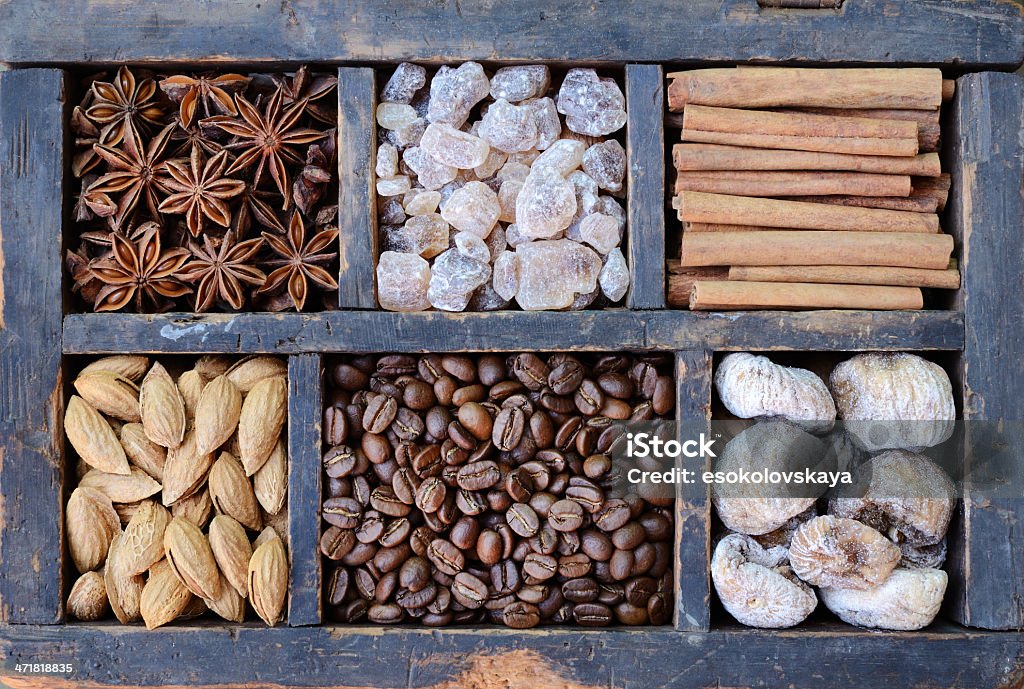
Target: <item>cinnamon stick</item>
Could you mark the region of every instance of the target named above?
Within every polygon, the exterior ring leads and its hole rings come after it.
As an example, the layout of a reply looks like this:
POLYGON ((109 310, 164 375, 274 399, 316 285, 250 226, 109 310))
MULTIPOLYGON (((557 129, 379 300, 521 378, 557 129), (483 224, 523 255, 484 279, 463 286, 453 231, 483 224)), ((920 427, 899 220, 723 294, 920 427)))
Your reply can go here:
POLYGON ((954 244, 952 236, 944 234, 813 231, 757 231, 751 232, 683 232, 681 249, 681 266, 737 266, 826 265, 911 267, 940 270, 948 267, 954 244))
POLYGON ((943 93, 941 70, 930 68, 850 68, 835 69, 760 67, 702 69, 671 73, 668 97, 670 111, 681 111, 688 103, 725 107, 764 108, 795 106, 855 108, 900 108, 920 110, 935 110, 941 105, 943 93))
POLYGON ((773 150, 710 144, 686 143, 673 146, 673 162, 676 170, 814 170, 847 171, 882 174, 904 174, 918 176, 938 176, 941 172, 941 163, 938 155, 934 153, 921 154, 911 157, 853 155, 798 151, 773 150))
POLYGON ((876 119, 859 117, 845 117, 795 112, 783 112, 716 107, 691 104, 683 112, 683 130, 691 130, 804 137, 877 138, 911 139, 917 136, 917 123, 912 121, 876 119))
POLYGON ((942 89, 941 98, 943 102, 951 101, 955 94, 956 82, 952 79, 943 79, 942 84, 942 89))
POLYGON ((736 281, 820 283, 879 285, 947 289, 958 289, 960 285, 960 274, 952 260, 949 267, 943 270, 935 270, 901 267, 871 266, 734 266, 729 269, 728 279, 736 281))
POLYGON ((801 309, 860 309, 883 310, 915 310, 923 308, 923 296, 920 288, 830 284, 712 281, 701 281, 694 284, 690 298, 690 310, 801 309))
POLYGON ((668 260, 667 265, 667 286, 666 297, 668 306, 672 308, 689 308, 689 297, 693 284, 699 280, 728 280, 729 269, 725 267, 682 267, 678 260, 668 260))
POLYGON ((676 174, 675 192, 696 191, 759 197, 790 196, 814 196, 843 194, 861 196, 907 197, 911 191, 911 180, 909 176, 868 174, 864 173, 801 171, 683 171, 676 174))
POLYGON ((682 141, 761 148, 843 154, 910 157, 919 154, 916 130, 912 138, 869 138, 773 135, 754 133, 707 131, 688 128, 684 125, 682 132, 682 141))
POLYGON ((948 199, 948 195, 951 187, 951 176, 947 173, 933 178, 926 178, 924 177, 912 179, 912 184, 913 190, 911 194, 914 197, 934 199, 936 201, 939 212, 944 209, 948 199))
POLYGON ((836 205, 861 207, 924 213, 936 213, 938 209, 938 202, 935 198, 908 196, 910 197, 892 197, 837 195, 811 196, 806 195, 802 196, 785 196, 784 200, 824 203, 836 205))
POLYGON ((916 213, 780 200, 684 191, 672 200, 681 221, 732 224, 743 224, 792 229, 857 231, 864 232, 906 232, 935 233, 939 232, 938 216, 916 213))

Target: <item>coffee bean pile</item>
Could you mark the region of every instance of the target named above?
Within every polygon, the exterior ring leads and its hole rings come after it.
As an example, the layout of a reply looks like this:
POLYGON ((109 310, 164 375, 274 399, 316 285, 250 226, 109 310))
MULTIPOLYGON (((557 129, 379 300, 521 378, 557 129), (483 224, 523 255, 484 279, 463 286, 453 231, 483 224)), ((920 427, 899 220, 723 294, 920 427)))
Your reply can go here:
POLYGON ((428 626, 492 622, 519 629, 552 623, 592 626, 666 624, 672 605, 672 499, 631 493, 612 463, 610 451, 629 423, 671 417, 675 402, 670 356, 531 354, 513 355, 399 355, 346 357, 327 371, 331 386, 324 418, 325 526, 319 547, 329 562, 325 570, 325 605, 335 621, 386 624, 417 621, 428 626))

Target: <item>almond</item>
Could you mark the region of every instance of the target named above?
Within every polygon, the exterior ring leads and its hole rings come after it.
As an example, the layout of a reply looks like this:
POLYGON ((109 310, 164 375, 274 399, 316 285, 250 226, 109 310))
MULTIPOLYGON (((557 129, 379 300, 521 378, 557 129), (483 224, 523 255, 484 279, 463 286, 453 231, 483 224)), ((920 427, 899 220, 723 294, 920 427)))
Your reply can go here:
POLYGON ((250 482, 246 476, 240 463, 229 453, 223 452, 209 473, 209 486, 210 496, 218 513, 232 516, 248 529, 257 530, 261 528, 261 523, 259 505, 250 482))
POLYGON ((131 467, 129 475, 125 476, 108 473, 94 469, 86 473, 79 482, 79 486, 95 488, 109 497, 112 502, 121 503, 132 503, 141 501, 161 491, 161 485, 139 468, 131 467))
POLYGON ((123 426, 120 433, 121 444, 129 461, 136 466, 158 481, 162 483, 167 450, 149 439, 145 434, 145 430, 141 423, 128 423, 123 426))
POLYGON ((111 607, 117 618, 123 625, 138 620, 141 614, 141 596, 146 578, 142 575, 132 575, 127 573, 125 563, 124 551, 119 548, 122 536, 119 532, 112 540, 106 565, 104 569, 104 582, 111 607))
POLYGON ((212 452, 228 441, 237 429, 242 406, 242 396, 237 387, 224 375, 214 379, 203 388, 195 411, 195 429, 197 440, 197 447, 200 452, 212 452))
POLYGON ((67 612, 71 617, 83 621, 96 621, 103 618, 107 610, 108 600, 103 577, 99 572, 91 571, 80 576, 74 584, 69 595, 66 608, 67 612))
POLYGON ((150 366, 148 357, 140 355, 115 355, 99 359, 86 366, 78 375, 82 376, 97 372, 109 372, 129 379, 134 382, 138 382, 144 375, 150 366))
POLYGON ((213 508, 208 489, 204 488, 189 496, 178 500, 171 507, 172 516, 187 519, 202 530, 210 520, 213 508))
POLYGON ((180 393, 185 407, 186 415, 187 419, 194 421, 198 403, 206 382, 199 373, 193 369, 183 373, 178 379, 177 384, 180 393))
POLYGON ((134 503, 113 503, 114 509, 118 515, 122 527, 127 525, 138 510, 142 502, 136 502, 134 503))
POLYGON ((72 559, 79 572, 84 573, 99 568, 108 557, 108 552, 114 537, 121 533, 120 520, 109 498, 99 491, 88 487, 79 487, 73 491, 68 501, 65 514, 67 539, 72 559))
POLYGON ((288 474, 288 458, 283 436, 277 442, 268 459, 253 476, 253 485, 255 494, 260 504, 266 512, 275 515, 279 513, 284 505, 287 494, 288 474))
POLYGON ((288 561, 284 546, 280 538, 275 537, 269 539, 255 550, 249 563, 248 574, 248 586, 250 594, 250 601, 254 609, 267 625, 272 627, 281 620, 288 589, 288 561))
POLYGON ((160 363, 155 363, 142 381, 140 392, 140 400, 142 421, 147 437, 154 442, 169 449, 176 448, 181 444, 184 437, 186 422, 184 404, 178 389, 170 375, 160 363))
POLYGON ((276 538, 280 538, 280 534, 272 527, 269 526, 264 528, 253 542, 253 550, 257 549, 262 545, 276 538))
POLYGON ((204 600, 195 596, 191 596, 190 601, 182 613, 178 617, 179 620, 188 620, 200 617, 206 613, 209 609, 204 600))
POLYGON ((184 518, 174 518, 165 530, 164 547, 168 564, 185 587, 194 594, 205 599, 216 598, 220 593, 221 577, 208 541, 196 525, 184 518))
POLYGON ((278 514, 274 515, 264 511, 261 516, 265 527, 264 532, 271 528, 277 536, 281 538, 287 549, 289 546, 289 535, 288 531, 289 527, 288 509, 282 509, 278 514))
POLYGON ((197 451, 195 433, 190 431, 178 447, 169 451, 164 469, 162 501, 165 506, 169 506, 182 498, 190 496, 200 488, 205 481, 214 461, 213 453, 204 454, 197 451))
POLYGON ((252 356, 240 360, 232 366, 226 373, 229 378, 243 394, 250 392, 257 383, 268 378, 277 377, 285 377, 287 373, 287 363, 275 357, 265 356, 252 356))
POLYGON ((126 455, 109 423, 88 402, 77 396, 72 396, 69 401, 65 416, 65 432, 69 441, 81 458, 92 467, 114 474, 128 475, 130 471, 126 455))
POLYGON ((247 395, 242 406, 238 429, 238 440, 241 454, 240 458, 247 476, 254 474, 269 457, 275 446, 287 415, 287 383, 284 377, 271 377, 259 381, 247 395))
POLYGON ((153 500, 143 501, 123 532, 121 547, 125 552, 125 571, 129 574, 141 574, 149 569, 164 557, 164 533, 172 518, 168 510, 153 500))
POLYGON ((140 611, 147 628, 151 630, 175 620, 189 605, 193 594, 179 581, 166 560, 162 560, 155 564, 142 591, 140 603, 140 611))
POLYGON ((243 598, 248 596, 247 581, 247 568, 252 555, 252 548, 244 528, 238 521, 227 515, 217 515, 210 524, 209 533, 209 540, 217 565, 227 581, 243 598))
POLYGON ((139 388, 130 379, 111 372, 97 371, 92 373, 81 375, 74 381, 74 387, 82 397, 101 413, 128 422, 136 422, 141 421, 139 401, 139 388))
POLYGON ((219 376, 227 373, 234 363, 232 358, 222 355, 204 355, 197 360, 194 370, 207 381, 211 380, 219 376))
POLYGON ((240 623, 244 621, 245 613, 245 600, 234 587, 222 580, 220 590, 220 594, 217 598, 211 599, 205 601, 209 609, 224 619, 233 622, 240 623))

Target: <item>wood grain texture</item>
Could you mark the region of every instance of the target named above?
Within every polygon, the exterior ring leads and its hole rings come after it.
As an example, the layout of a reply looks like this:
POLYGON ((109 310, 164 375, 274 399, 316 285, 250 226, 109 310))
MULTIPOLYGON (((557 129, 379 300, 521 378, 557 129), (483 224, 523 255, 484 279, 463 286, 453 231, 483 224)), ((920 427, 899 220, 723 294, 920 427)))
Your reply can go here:
POLYGON ((289 516, 290 578, 287 623, 291 626, 315 625, 321 623, 321 560, 318 548, 320 522, 321 476, 322 363, 318 354, 299 354, 289 358, 289 412, 288 416, 289 472, 288 510, 289 516))
POLYGON ((860 311, 693 313, 674 311, 635 312, 623 309, 588 312, 500 312, 471 314, 359 312, 311 314, 173 314, 151 315, 109 314, 76 314, 65 317, 63 342, 65 354, 125 352, 272 352, 282 354, 306 352, 388 352, 515 351, 523 347, 524 332, 529 334, 531 348, 544 351, 557 350, 589 351, 710 349, 714 350, 777 349, 850 351, 869 350, 960 350, 963 345, 963 317, 955 311, 925 311, 912 313, 860 311))
POLYGON ((343 308, 376 309, 375 274, 377 250, 376 200, 374 186, 374 173, 376 142, 374 121, 376 98, 375 72, 369 68, 340 68, 338 72, 339 154, 339 209, 340 249, 339 306, 343 308))
POLYGON ((963 389, 963 417, 967 422, 968 446, 974 449, 964 465, 977 481, 994 480, 1017 491, 1016 496, 996 495, 967 483, 961 514, 950 535, 950 590, 946 599, 952 617, 965 625, 994 629, 1021 629, 1024 625, 1024 504, 1019 491, 1024 482, 1024 469, 1019 442, 1001 447, 1004 433, 1020 437, 1019 426, 1024 417, 1024 397, 1020 383, 1024 378, 1024 329, 1020 321, 1021 278, 1024 261, 1024 126, 1024 82, 1019 75, 984 73, 959 78, 953 105, 954 121, 951 139, 953 181, 948 223, 961 248, 963 283, 958 304, 965 314, 966 343, 958 372, 963 389))
POLYGON ((556 60, 603 62, 786 61, 820 63, 910 63, 964 67, 1012 67, 1024 61, 1024 36, 1021 8, 1011 0, 987 0, 951 5, 949 0, 861 0, 845 3, 841 11, 761 10, 753 0, 569 0, 558 3, 536 0, 500 3, 495 0, 441 0, 429 3, 353 0, 288 0, 277 4, 232 0, 215 4, 173 3, 151 0, 130 3, 69 0, 53 4, 23 1, 0 4, 0 61, 14 63, 97 61, 102 62, 257 62, 431 60, 440 62, 465 59, 556 60))
MULTIPOLYGON (((675 629, 683 631, 707 631, 710 627, 710 553, 711 507, 709 486, 698 478, 706 467, 705 459, 699 458, 684 458, 682 468, 696 472, 697 484, 677 484, 676 538, 677 552, 675 577, 676 593, 674 616, 675 629)), ((683 351, 676 354, 676 373, 678 440, 683 442, 695 439, 708 431, 711 413, 712 357, 708 351, 683 351)))
POLYGON ((63 620, 61 572, 63 405, 60 377, 61 303, 61 233, 63 206, 65 76, 61 70, 33 69, 0 73, 0 249, 5 257, 3 323, 0 333, 0 460, 3 474, 0 483, 0 623, 54 623, 63 620))
POLYGON ((4 681, 19 689, 50 687, 167 686, 276 687, 289 686, 415 689, 625 689, 781 686, 797 689, 827 686, 875 689, 915 686, 954 688, 1019 686, 1024 679, 1024 634, 970 632, 942 623, 922 632, 896 633, 859 630, 845 625, 818 623, 794 630, 717 629, 708 633, 677 633, 670 628, 593 630, 547 628, 523 631, 489 628, 435 630, 411 628, 327 627, 261 629, 255 625, 231 626, 227 633, 221 625, 164 628, 152 633, 138 626, 78 625, 67 627, 0 627, 0 654, 7 659, 4 681), (62 662, 75 661, 74 677, 16 676, 9 669, 16 662, 62 662))
POLYGON ((626 94, 628 114, 627 130, 628 196, 628 257, 632 283, 626 300, 631 309, 659 309, 665 307, 665 279, 664 272, 665 250, 665 146, 663 122, 664 109, 662 68, 657 65, 626 65, 626 94))

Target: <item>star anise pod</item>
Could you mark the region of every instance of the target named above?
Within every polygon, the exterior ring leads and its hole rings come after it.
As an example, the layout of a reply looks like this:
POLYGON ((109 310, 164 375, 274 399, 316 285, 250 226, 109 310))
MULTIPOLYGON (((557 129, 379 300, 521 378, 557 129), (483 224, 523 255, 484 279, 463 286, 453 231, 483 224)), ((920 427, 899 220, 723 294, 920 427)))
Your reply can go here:
MULTIPOLYGON (((164 180, 159 176, 164 170, 164 156, 174 124, 169 125, 155 135, 145 148, 134 126, 130 123, 125 126, 123 149, 98 144, 94 147, 98 155, 114 170, 102 176, 87 190, 87 194, 122 194, 116 205, 116 221, 121 225, 143 197, 153 218, 158 218, 159 199, 156 194, 157 190, 165 191, 164 180)), ((102 217, 108 217, 91 203, 87 200, 91 209, 102 217)))
POLYGON ((283 209, 287 209, 291 202, 291 191, 285 161, 301 166, 303 159, 291 147, 313 142, 324 137, 323 133, 312 129, 295 127, 302 115, 305 108, 304 100, 283 109, 283 92, 279 88, 269 101, 263 114, 241 94, 235 97, 241 119, 237 120, 227 116, 214 116, 203 121, 203 125, 213 125, 237 137, 239 141, 226 145, 230 149, 241 149, 238 157, 227 171, 229 175, 257 164, 253 179, 253 187, 258 186, 265 168, 269 168, 269 172, 284 200, 283 209))
POLYGON ((320 200, 326 188, 327 184, 331 181, 335 167, 335 132, 331 129, 324 140, 310 146, 307 152, 306 164, 296 179, 293 188, 293 196, 296 207, 308 215, 320 200))
POLYGON ((76 136, 75 141, 76 151, 72 160, 72 171, 74 176, 80 178, 85 176, 99 164, 100 160, 94 149, 95 144, 111 145, 111 134, 113 130, 106 128, 101 131, 85 114, 85 110, 80 106, 76 106, 73 111, 71 119, 71 127, 76 136))
POLYGON ((276 75, 271 76, 274 82, 283 93, 285 105, 306 100, 306 112, 316 119, 327 124, 336 125, 337 121, 336 114, 333 109, 316 102, 329 94, 335 87, 337 83, 336 76, 325 74, 311 74, 307 66, 303 65, 295 73, 292 77, 276 75))
POLYGON ((147 78, 137 83, 136 78, 127 67, 121 66, 112 82, 95 81, 92 85, 94 103, 85 111, 88 117, 108 130, 103 143, 110 146, 115 146, 120 143, 128 125, 139 127, 149 124, 160 125, 164 114, 163 108, 153 100, 157 89, 153 79, 147 78))
POLYGON ((110 257, 94 261, 90 267, 94 275, 103 285, 96 295, 94 310, 98 312, 120 310, 133 301, 136 311, 143 312, 148 304, 157 309, 162 306, 162 297, 173 299, 186 295, 192 291, 175 277, 189 256, 187 249, 176 248, 163 252, 158 227, 154 224, 136 243, 118 233, 112 234, 112 253, 110 257))
POLYGON ((242 93, 251 79, 239 74, 226 74, 215 77, 203 75, 196 77, 178 75, 169 77, 160 81, 160 88, 173 101, 180 104, 179 115, 182 126, 186 129, 191 127, 195 119, 199 103, 202 102, 204 116, 223 115, 237 115, 238 111, 232 99, 232 94, 242 93))
POLYGON ((196 311, 203 312, 209 310, 218 298, 236 311, 243 308, 245 301, 245 292, 241 283, 259 286, 266 282, 266 275, 251 263, 265 241, 259 238, 236 243, 233 233, 229 231, 217 244, 208 234, 203 236, 203 248, 190 241, 189 246, 193 259, 178 274, 186 282, 199 282, 196 291, 196 311))
POLYGON ((322 265, 335 259, 337 252, 319 253, 336 241, 339 233, 338 228, 333 227, 320 231, 307 244, 305 240, 305 227, 299 212, 293 212, 286 239, 273 234, 264 232, 262 236, 273 251, 282 258, 266 262, 276 269, 267 276, 265 283, 257 293, 268 292, 287 284, 287 291, 296 310, 301 312, 305 304, 309 289, 308 279, 327 289, 338 289, 338 283, 322 265))
POLYGON ((271 206, 263 197, 273 194, 270 192, 260 191, 247 183, 245 192, 240 197, 241 201, 238 211, 235 216, 232 229, 239 238, 247 236, 252 226, 254 221, 261 226, 269 228, 280 234, 286 234, 286 229, 274 210, 271 206))
POLYGON ((208 219, 223 227, 230 227, 231 210, 225 200, 240 195, 246 187, 243 181, 222 177, 228 162, 228 151, 222 151, 207 160, 199 145, 194 145, 189 162, 177 160, 167 161, 165 168, 170 177, 163 185, 172 193, 159 206, 158 211, 165 213, 186 215, 187 227, 194 238, 203 232, 204 219, 208 219))
POLYGON ((175 128, 171 135, 171 140, 174 145, 169 156, 175 158, 188 156, 196 145, 200 146, 207 155, 215 155, 223 149, 223 144, 208 137, 197 124, 188 128, 181 127, 179 121, 179 126, 175 128))

